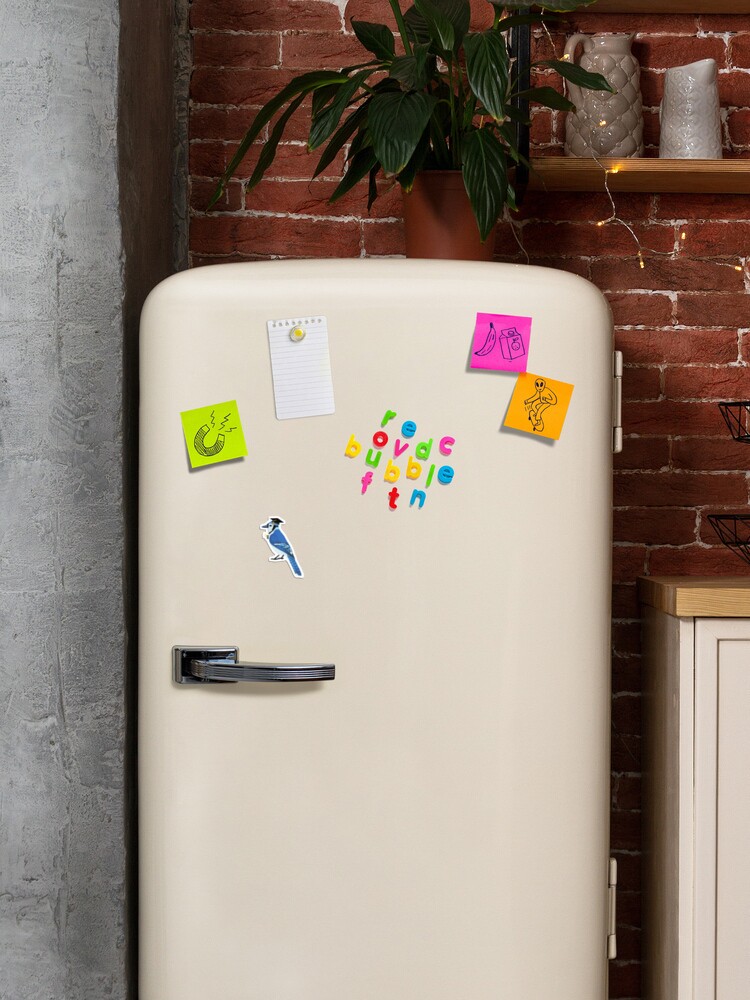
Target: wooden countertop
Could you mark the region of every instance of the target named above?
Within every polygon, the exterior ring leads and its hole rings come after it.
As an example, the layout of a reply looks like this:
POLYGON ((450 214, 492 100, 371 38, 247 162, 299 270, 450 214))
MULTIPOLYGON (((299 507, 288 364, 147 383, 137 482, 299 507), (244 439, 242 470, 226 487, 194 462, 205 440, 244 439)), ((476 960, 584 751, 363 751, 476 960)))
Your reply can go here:
POLYGON ((679 617, 750 617, 750 576, 738 577, 640 577, 637 582, 640 602, 668 614, 679 617))

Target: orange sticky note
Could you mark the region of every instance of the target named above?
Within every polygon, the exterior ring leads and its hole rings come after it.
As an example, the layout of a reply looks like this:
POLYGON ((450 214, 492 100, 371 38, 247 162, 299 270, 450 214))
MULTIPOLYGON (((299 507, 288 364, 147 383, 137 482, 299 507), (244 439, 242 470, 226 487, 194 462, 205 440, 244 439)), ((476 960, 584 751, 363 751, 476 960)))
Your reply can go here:
POLYGON ((560 438, 574 386, 571 384, 526 372, 519 374, 504 423, 504 426, 555 440, 560 438))

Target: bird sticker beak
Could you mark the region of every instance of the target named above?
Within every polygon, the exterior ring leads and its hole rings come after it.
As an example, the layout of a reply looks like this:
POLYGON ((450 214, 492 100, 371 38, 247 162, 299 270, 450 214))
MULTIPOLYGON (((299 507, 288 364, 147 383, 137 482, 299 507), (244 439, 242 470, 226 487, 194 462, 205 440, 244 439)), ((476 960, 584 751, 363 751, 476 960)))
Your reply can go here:
POLYGON ((283 518, 276 516, 270 516, 267 521, 259 526, 272 554, 269 558, 269 562, 286 562, 295 578, 303 578, 304 574, 285 531, 281 526, 286 523, 283 518))

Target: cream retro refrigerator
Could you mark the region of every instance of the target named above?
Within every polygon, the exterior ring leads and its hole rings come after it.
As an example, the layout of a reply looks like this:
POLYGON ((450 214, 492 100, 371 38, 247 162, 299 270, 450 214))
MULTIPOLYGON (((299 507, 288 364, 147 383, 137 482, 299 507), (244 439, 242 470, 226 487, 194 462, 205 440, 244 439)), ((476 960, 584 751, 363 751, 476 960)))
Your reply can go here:
POLYGON ((608 928, 609 615, 613 361, 611 321, 606 302, 590 284, 566 273, 526 266, 391 260, 243 263, 201 269, 171 277, 151 294, 143 311, 141 371, 139 775, 140 791, 140 998, 150 1000, 596 1000, 606 995, 608 928), (531 318, 528 371, 574 386, 559 440, 503 426, 518 374, 472 368, 474 322, 478 313, 531 318), (207 463, 191 471, 180 414, 208 406, 200 439, 207 463), (237 404, 223 428, 229 436, 239 414, 247 455, 214 462, 225 401, 237 404), (326 345, 332 385, 322 355, 295 374, 293 346, 326 345), (284 374, 292 405, 331 413, 278 420, 284 374), (271 333, 278 328, 283 359, 272 373, 271 333))

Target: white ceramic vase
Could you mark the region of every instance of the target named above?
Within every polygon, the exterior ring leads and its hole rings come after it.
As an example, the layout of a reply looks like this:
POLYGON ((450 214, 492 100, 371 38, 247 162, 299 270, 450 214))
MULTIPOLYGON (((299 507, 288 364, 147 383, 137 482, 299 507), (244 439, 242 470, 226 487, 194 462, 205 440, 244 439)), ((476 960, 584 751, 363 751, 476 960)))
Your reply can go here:
POLYGON ((722 157, 721 127, 716 62, 712 59, 705 59, 687 65, 668 69, 665 75, 664 93, 660 110, 661 125, 659 154, 661 158, 717 159, 722 157))
POLYGON ((577 110, 566 115, 565 155, 569 156, 588 157, 637 157, 643 155, 643 116, 640 86, 640 67, 631 50, 634 34, 594 35, 575 34, 568 39, 565 49, 565 59, 573 63, 579 43, 584 48, 578 64, 585 70, 602 74, 615 92, 585 90, 568 81, 568 93, 577 110))

